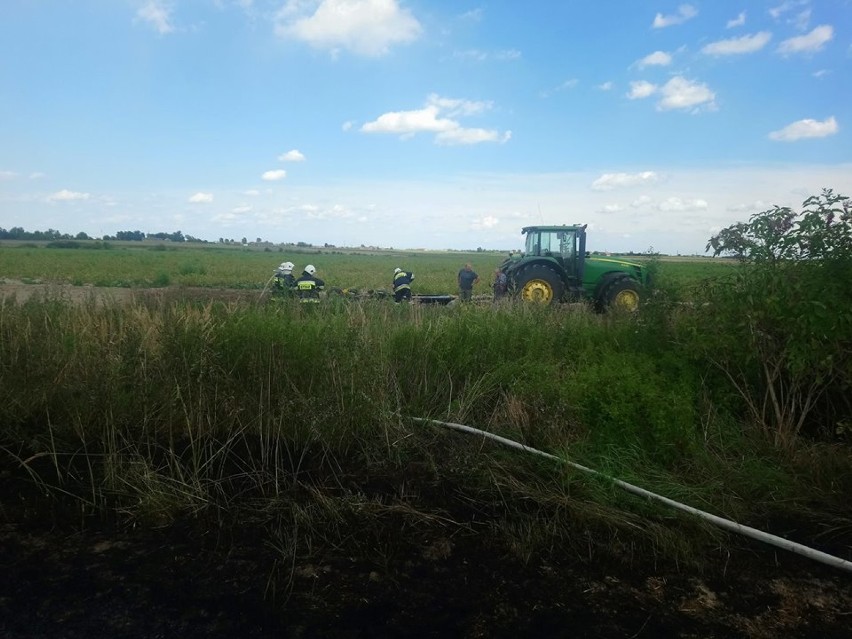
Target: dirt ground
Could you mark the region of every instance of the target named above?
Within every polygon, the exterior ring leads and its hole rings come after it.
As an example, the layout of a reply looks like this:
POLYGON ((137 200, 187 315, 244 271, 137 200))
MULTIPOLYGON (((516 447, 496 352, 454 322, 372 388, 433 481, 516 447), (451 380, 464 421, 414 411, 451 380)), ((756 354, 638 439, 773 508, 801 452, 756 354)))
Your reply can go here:
POLYGON ((618 558, 581 558, 557 549, 524 563, 482 545, 482 538, 448 537, 439 529, 419 531, 417 540, 391 553, 381 548, 355 555, 345 548, 324 548, 310 561, 284 556, 252 531, 211 529, 189 522, 155 530, 53 521, 16 521, 4 505, 0 536, 0 635, 5 638, 316 637, 346 638, 441 637, 728 638, 848 638, 852 619, 852 576, 800 557, 746 544, 700 572, 641 558, 626 563, 618 558))
POLYGON ((0 299, 9 298, 22 303, 34 297, 53 297, 78 302, 86 302, 92 300, 112 301, 126 303, 141 299, 150 300, 174 298, 205 300, 236 301, 257 302, 267 298, 260 291, 239 289, 215 289, 199 287, 129 288, 63 285, 36 283, 31 284, 16 280, 0 278, 0 299))
MULTIPOLYGON (((294 638, 489 637, 666 638, 849 638, 852 634, 852 574, 746 539, 733 542, 735 547, 717 552, 702 570, 680 566, 663 558, 582 556, 559 546, 524 562, 483 541, 483 535, 452 534, 440 525, 421 527, 416 535, 391 547, 354 551, 346 545, 315 549, 310 559, 287 555, 269 541, 269 534, 238 526, 218 527, 191 520, 156 529, 99 521, 72 513, 34 512, 17 474, 0 463, 0 638, 110 638, 275 637, 294 638)), ((64 286, 61 293, 85 301, 93 292, 129 300, 137 291, 64 286)), ((31 285, 7 282, 0 287, 0 295, 14 294, 19 301, 39 291, 31 285)))

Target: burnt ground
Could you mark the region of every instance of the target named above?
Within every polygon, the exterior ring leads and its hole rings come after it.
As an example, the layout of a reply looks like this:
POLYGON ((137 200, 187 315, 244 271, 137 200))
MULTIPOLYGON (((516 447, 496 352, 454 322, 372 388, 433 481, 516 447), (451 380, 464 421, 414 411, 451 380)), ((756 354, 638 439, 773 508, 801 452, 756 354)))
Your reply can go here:
MULTIPOLYGON (((556 545, 524 561, 487 536, 422 521, 407 539, 375 544, 316 544, 309 553, 286 553, 274 541, 274 530, 231 524, 224 526, 189 519, 160 528, 94 518, 48 506, 8 470, 0 473, 0 637, 5 639, 111 637, 133 639, 179 637, 319 637, 338 638, 429 637, 728 638, 844 638, 852 637, 852 574, 744 538, 729 539, 730 547, 709 550, 703 567, 683 566, 665 557, 580 554, 575 545, 556 545)), ((823 549, 849 557, 849 543, 823 549)), ((819 539, 805 535, 796 541, 818 544, 819 539)))
POLYGON ((484 544, 483 536, 448 536, 443 528, 418 530, 416 542, 394 548, 315 547, 310 559, 286 557, 253 530, 205 528, 189 521, 158 529, 109 526, 103 524, 15 520, 6 506, 0 529, 0 636, 5 638, 164 637, 540 637, 631 638, 792 637, 849 638, 852 621, 852 575, 785 553, 743 543, 737 550, 717 554, 701 571, 645 558, 582 557, 556 548, 523 562, 484 544))

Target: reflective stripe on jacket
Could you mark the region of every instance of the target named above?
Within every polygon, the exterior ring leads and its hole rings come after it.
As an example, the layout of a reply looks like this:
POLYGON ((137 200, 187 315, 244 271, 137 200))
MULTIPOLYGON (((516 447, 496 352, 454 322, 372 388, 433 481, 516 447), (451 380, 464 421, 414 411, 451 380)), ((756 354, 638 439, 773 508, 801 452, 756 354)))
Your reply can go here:
POLYGON ((298 294, 302 301, 309 302, 314 302, 319 300, 319 292, 324 288, 324 282, 317 278, 312 277, 304 273, 301 277, 296 280, 295 287, 298 294))
POLYGON ((410 289, 410 285, 415 276, 412 272, 401 271, 395 274, 393 280, 393 288, 394 292, 403 289, 410 289))

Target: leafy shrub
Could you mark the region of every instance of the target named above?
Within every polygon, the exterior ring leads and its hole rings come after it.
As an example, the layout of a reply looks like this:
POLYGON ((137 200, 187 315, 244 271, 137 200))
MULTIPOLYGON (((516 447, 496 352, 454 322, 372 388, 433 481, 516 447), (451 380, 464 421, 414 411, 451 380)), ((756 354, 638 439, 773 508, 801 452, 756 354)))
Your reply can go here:
POLYGON ((171 283, 171 276, 167 273, 162 272, 157 274, 152 283, 153 287, 168 287, 171 283))
POLYGON ((849 392, 852 387, 852 265, 852 214, 848 198, 825 189, 821 195, 805 200, 801 214, 781 206, 753 215, 747 223, 739 223, 720 231, 707 245, 715 254, 732 253, 742 261, 742 267, 729 277, 706 282, 698 296, 703 303, 686 324, 690 332, 686 338, 701 356, 708 358, 720 369, 743 401, 752 421, 778 445, 789 446, 801 431, 823 435, 834 431, 838 422, 852 410, 849 392))

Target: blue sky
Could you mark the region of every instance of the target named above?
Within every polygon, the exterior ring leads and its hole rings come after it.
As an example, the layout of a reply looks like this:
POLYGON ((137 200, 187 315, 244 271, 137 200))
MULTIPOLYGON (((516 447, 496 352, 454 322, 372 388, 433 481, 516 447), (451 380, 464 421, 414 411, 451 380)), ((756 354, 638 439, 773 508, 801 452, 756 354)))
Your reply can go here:
POLYGON ((0 10, 0 226, 102 235, 124 230, 176 231, 210 240, 223 238, 419 248, 520 248, 520 228, 530 224, 589 223, 591 250, 703 254, 707 239, 719 229, 773 205, 796 207, 826 186, 852 196, 852 0, 663 1, 269 0, 3 0, 0 10))

